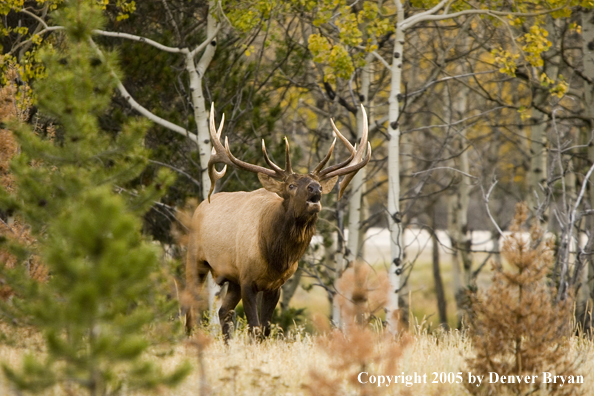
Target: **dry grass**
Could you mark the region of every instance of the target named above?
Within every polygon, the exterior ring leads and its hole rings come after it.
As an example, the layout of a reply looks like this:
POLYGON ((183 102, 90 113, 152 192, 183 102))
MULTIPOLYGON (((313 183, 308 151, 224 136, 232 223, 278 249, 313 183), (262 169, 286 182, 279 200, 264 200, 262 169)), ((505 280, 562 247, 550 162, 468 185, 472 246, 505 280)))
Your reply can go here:
MULTIPOLYGON (((221 337, 211 338, 202 355, 204 377, 202 377, 196 348, 189 342, 180 342, 170 356, 154 357, 166 369, 172 369, 186 359, 194 365, 193 373, 176 389, 160 389, 157 394, 165 396, 207 395, 308 395, 307 386, 316 383, 312 375, 338 381, 334 394, 338 395, 383 394, 398 395, 402 394, 421 395, 469 395, 463 384, 448 384, 431 383, 434 373, 462 372, 465 382, 468 374, 465 360, 473 355, 469 338, 464 334, 457 331, 429 334, 422 323, 414 327, 407 345, 398 359, 396 373, 427 375, 427 383, 415 384, 409 387, 399 384, 380 389, 372 384, 359 385, 352 377, 353 371, 336 368, 339 357, 331 355, 321 344, 328 342, 327 336, 311 335, 301 331, 287 335, 284 339, 270 339, 260 343, 252 341, 245 331, 240 331, 226 346, 221 337), (200 393, 201 385, 207 390, 200 393)), ((42 354, 41 337, 30 331, 25 332, 13 337, 12 346, 0 345, 0 361, 12 365, 18 365, 26 353, 42 354)), ((586 356, 585 362, 575 374, 585 375, 583 389, 585 395, 594 395, 593 378, 586 374, 594 372, 594 350, 592 342, 575 337, 569 340, 568 356, 586 356)), ((376 363, 370 362, 363 370, 372 375, 386 374, 386 364, 393 363, 385 359, 376 363)), ((391 342, 379 337, 373 343, 374 353, 385 354, 391 342)), ((0 375, 0 395, 15 395, 4 377, 0 375)), ((77 394, 63 387, 58 387, 43 394, 54 396, 77 394)), ((0 332, 10 337, 13 328, 2 326, 0 332)), ((546 391, 534 395, 547 395, 546 391)), ((130 392, 125 395, 141 395, 130 392)))
MULTIPOLYGON (((335 395, 375 394, 377 386, 369 384, 353 386, 353 380, 334 368, 336 360, 320 346, 321 336, 313 336, 300 332, 291 334, 286 340, 267 340, 261 343, 252 342, 245 332, 241 332, 226 346, 220 337, 211 341, 203 354, 204 373, 208 392, 202 394, 219 395, 305 395, 310 394, 304 387, 312 383, 311 370, 320 376, 340 380, 335 395)), ((468 375, 463 361, 472 355, 469 339, 458 331, 433 335, 427 333, 423 326, 418 325, 398 362, 398 373, 427 375, 427 384, 415 384, 410 387, 398 384, 384 389, 384 394, 445 395, 468 395, 462 384, 433 384, 433 373, 462 372, 465 380, 468 375)), ((161 389, 156 393, 166 396, 200 395, 201 378, 196 350, 190 343, 179 343, 172 355, 165 357, 156 357, 163 365, 165 369, 174 367, 184 360, 188 360, 195 365, 195 371, 176 389, 161 389)), ((18 335, 11 346, 0 346, 0 360, 16 366, 26 352, 37 353, 41 352, 40 336, 30 333, 18 335)), ((594 351, 591 342, 573 338, 570 342, 569 355, 577 355, 586 352, 586 361, 577 374, 594 373, 594 351)), ((370 374, 384 374, 385 361, 378 366, 372 362, 364 368, 370 374)), ((0 376, 0 395, 14 394, 4 378, 0 376)), ((591 376, 586 376, 583 387, 586 395, 594 395, 591 376)), ((44 394, 60 396, 70 394, 63 388, 56 388, 44 394)), ((378 351, 385 350, 386 345, 381 342, 374 344, 378 351)), ((2 327, 3 332, 10 331, 7 327, 2 327)))

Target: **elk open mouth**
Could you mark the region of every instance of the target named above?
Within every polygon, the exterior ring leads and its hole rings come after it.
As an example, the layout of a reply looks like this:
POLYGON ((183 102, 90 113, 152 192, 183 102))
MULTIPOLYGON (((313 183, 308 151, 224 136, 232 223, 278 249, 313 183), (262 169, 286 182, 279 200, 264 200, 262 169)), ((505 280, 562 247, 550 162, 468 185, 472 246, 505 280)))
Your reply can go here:
POLYGON ((317 194, 312 196, 306 201, 308 206, 308 209, 316 212, 321 210, 321 204, 320 202, 321 198, 321 194, 317 194))
POLYGON ((320 194, 316 194, 309 198, 308 201, 310 203, 319 203, 321 199, 321 195, 320 194))

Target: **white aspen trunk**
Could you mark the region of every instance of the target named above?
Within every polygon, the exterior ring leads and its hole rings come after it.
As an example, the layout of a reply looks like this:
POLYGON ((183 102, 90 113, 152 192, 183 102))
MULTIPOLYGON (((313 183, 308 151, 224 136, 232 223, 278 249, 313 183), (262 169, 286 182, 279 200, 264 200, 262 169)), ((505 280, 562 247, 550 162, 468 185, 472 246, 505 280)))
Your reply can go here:
POLYGON ((400 276, 402 271, 403 259, 402 228, 401 215, 399 209, 400 185, 400 178, 399 155, 400 131, 398 123, 399 114, 399 100, 401 96, 401 86, 403 51, 405 36, 400 24, 404 21, 404 9, 400 0, 395 0, 397 8, 397 18, 392 62, 391 67, 391 87, 389 101, 389 124, 388 131, 390 138, 388 152, 388 224, 390 232, 391 260, 389 268, 389 275, 390 291, 386 308, 386 318, 390 332, 394 333, 398 331, 398 318, 400 282, 400 276))
MULTIPOLYGON (((447 206, 448 222, 447 228, 453 251, 451 263, 452 267, 452 284, 457 307, 458 325, 461 323, 464 306, 464 290, 472 283, 472 257, 470 252, 471 242, 468 232, 468 214, 470 186, 469 181, 463 176, 455 175, 461 181, 455 186, 457 187, 448 197, 447 206)), ((444 89, 443 95, 444 107, 444 118, 451 124, 465 118, 468 106, 469 89, 463 85, 458 93, 452 94, 448 89, 444 89)), ((458 164, 451 160, 453 168, 457 167, 464 173, 469 174, 469 165, 468 150, 464 150, 466 143, 466 127, 463 125, 459 128, 451 125, 448 133, 453 134, 451 154, 454 157, 457 153, 458 164)), ((468 46, 468 36, 464 41, 464 52, 468 46)), ((459 73, 465 73, 462 68, 459 73)))
POLYGON ((544 197, 543 192, 540 187, 546 180, 546 159, 544 146, 545 142, 546 123, 544 120, 544 114, 533 108, 531 113, 532 115, 531 120, 533 124, 530 129, 531 133, 530 140, 530 166, 527 179, 529 196, 528 198, 529 206, 533 211, 544 202, 544 197))
MULTIPOLYGON (((343 242, 340 241, 341 236, 337 234, 336 237, 337 238, 335 246, 336 246, 335 265, 334 291, 338 291, 337 285, 338 281, 342 274, 344 270, 345 266, 345 258, 343 253, 344 247, 343 242)), ((332 322, 335 327, 339 329, 343 329, 343 324, 341 312, 340 307, 338 303, 338 299, 333 296, 332 301, 332 310, 331 314, 332 318, 332 322)), ((338 211, 339 218, 338 219, 338 225, 339 231, 342 227, 342 217, 338 211)))
MULTIPOLYGON (((348 209, 348 230, 347 249, 346 260, 349 262, 356 260, 360 255, 360 241, 361 221, 362 199, 362 193, 364 181, 366 176, 365 167, 356 174, 351 182, 351 192, 348 209)), ((362 119, 361 110, 359 109, 357 113, 357 129, 360 130, 360 126, 362 123, 362 119)))
MULTIPOLYGON (((452 275, 453 287, 457 308, 458 324, 461 323, 463 311, 464 291, 472 283, 472 256, 470 252, 471 244, 470 236, 468 232, 468 214, 470 186, 469 181, 462 176, 455 176, 460 178, 457 190, 448 197, 448 231, 453 249, 452 262, 452 275)), ((459 151, 459 169, 466 174, 470 173, 469 168, 468 150, 464 150, 465 138, 466 133, 464 129, 459 132, 460 137, 454 141, 454 151, 459 151)), ((455 102, 451 104, 453 112, 452 117, 446 117, 453 122, 464 117, 464 111, 467 107, 467 100, 468 90, 464 89, 455 97, 455 102)), ((448 96, 446 92, 445 102, 448 103, 448 96)))
MULTIPOLYGON (((348 260, 355 260, 362 257, 362 244, 364 231, 361 226, 362 215, 364 210, 364 203, 362 197, 365 189, 366 171, 366 167, 360 169, 351 182, 351 194, 349 203, 348 240, 347 242, 348 260)), ((366 65, 362 69, 360 94, 362 103, 368 110, 369 117, 371 120, 371 109, 369 109, 369 93, 372 73, 373 54, 368 54, 365 59, 366 65)), ((357 137, 359 141, 362 136, 364 123, 363 116, 360 107, 357 112, 357 137)))
MULTIPOLYGON (((583 63, 584 75, 590 79, 590 81, 594 81, 594 10, 581 9, 582 16, 583 63)), ((585 142, 590 142, 592 138, 592 133, 594 130, 594 84, 584 80, 584 105, 586 114, 590 119, 590 128, 586 131, 585 142)), ((584 270, 584 279, 590 280, 587 284, 587 288, 590 300, 594 298, 594 258, 589 255, 587 260, 588 264, 584 270)), ((594 183, 590 182, 589 186, 590 202, 590 209, 594 209, 594 183)), ((591 215, 588 220, 590 225, 590 239, 594 238, 594 220, 591 215)), ((590 143, 588 149, 588 159, 594 160, 594 144, 590 143)), ((587 243, 591 250, 592 244, 593 243, 587 243)))
MULTIPOLYGON (((325 254, 325 262, 329 264, 334 262, 334 270, 333 291, 337 293, 338 289, 337 284, 346 266, 345 247, 346 242, 341 234, 343 230, 343 217, 340 211, 338 209, 340 204, 337 200, 335 208, 337 216, 337 231, 332 233, 333 242, 331 246, 326 249, 325 254)), ((328 293, 331 305, 331 319, 332 325, 338 329, 342 329, 343 325, 340 308, 336 294, 328 293)), ((322 130, 329 126, 325 118, 319 115, 317 117, 317 130, 322 130)))
MULTIPOLYGON (((197 143, 199 154, 202 176, 201 174, 202 188, 202 200, 206 200, 211 184, 210 179, 206 170, 210 156, 211 147, 208 120, 208 114, 203 91, 202 83, 205 72, 213 58, 215 53, 217 42, 215 37, 206 47, 197 65, 195 65, 194 58, 194 54, 190 53, 186 55, 186 69, 190 77, 190 89, 192 98, 194 115, 196 121, 197 133, 197 143)), ((218 311, 221 303, 217 297, 220 292, 220 288, 214 281, 211 274, 209 272, 206 282, 208 301, 210 325, 219 325, 218 311)), ((207 23, 207 37, 213 37, 216 33, 218 29, 218 23, 213 14, 209 12, 207 23)), ((212 10, 215 6, 217 2, 210 0, 209 9, 212 10)))
MULTIPOLYGON (((468 227, 468 212, 470 200, 470 184, 468 179, 463 178, 459 187, 459 202, 460 208, 458 214, 458 223, 460 227, 460 250, 464 274, 464 281, 466 286, 470 286, 472 282, 472 269, 471 236, 468 227)), ((462 144, 462 151, 460 158, 460 170, 469 175, 470 166, 469 165, 468 150, 465 150, 462 144)), ((465 133, 463 133, 461 138, 465 138, 465 133)))
MULTIPOLYGON (((472 255, 470 251, 471 247, 471 236, 468 229, 468 212, 470 200, 470 180, 463 176, 458 187, 458 209, 457 211, 458 241, 457 241, 462 267, 464 271, 464 281, 465 287, 470 286, 472 281, 472 255)), ((463 86, 453 106, 457 118, 461 119, 465 118, 468 106, 468 96, 470 92, 467 86, 463 86)), ((461 151, 460 158, 460 170, 466 174, 470 174, 469 156, 469 150, 465 150, 466 138, 466 129, 464 125, 460 133, 460 140, 459 150, 461 151)))
POLYGON ((447 202, 447 224, 448 232, 452 246, 452 255, 451 259, 452 271, 452 286, 456 303, 458 322, 460 322, 462 313, 461 306, 461 302, 460 298, 463 290, 462 274, 459 257, 460 253, 457 246, 459 228, 457 224, 458 218, 456 214, 458 210, 458 205, 459 201, 458 192, 448 195, 447 202))
MULTIPOLYGON (((542 204, 546 198, 543 191, 540 186, 546 184, 548 177, 547 167, 548 157, 548 150, 546 149, 548 121, 547 120, 547 115, 534 108, 532 110, 532 118, 533 124, 530 129, 531 130, 530 151, 531 158, 530 163, 530 168, 528 173, 529 195, 528 202, 531 209, 536 208, 539 203, 542 204)), ((547 65, 545 70, 548 77, 556 81, 558 74, 558 63, 560 60, 560 56, 555 56, 547 65)), ((547 91, 539 91, 534 101, 538 104, 542 105, 546 105, 550 96, 547 91)), ((548 226, 548 208, 543 208, 539 212, 542 218, 541 224, 546 230, 548 226)), ((547 18, 546 29, 550 32, 554 32, 555 26, 551 18, 547 18)), ((555 50, 560 45, 553 34, 548 35, 552 41, 552 48, 555 50)), ((534 78, 539 79, 541 75, 535 75, 534 78)))

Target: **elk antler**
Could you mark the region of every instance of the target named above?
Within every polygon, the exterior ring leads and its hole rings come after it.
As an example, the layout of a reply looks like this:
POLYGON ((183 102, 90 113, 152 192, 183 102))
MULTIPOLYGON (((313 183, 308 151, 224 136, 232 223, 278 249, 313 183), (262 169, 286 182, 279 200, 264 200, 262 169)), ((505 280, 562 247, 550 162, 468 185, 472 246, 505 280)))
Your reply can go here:
POLYGON ((214 189, 216 181, 223 177, 226 171, 227 165, 234 165, 240 168, 256 173, 261 173, 276 179, 284 180, 288 176, 293 173, 289 156, 290 153, 288 140, 285 137, 286 149, 286 170, 282 169, 272 162, 268 156, 265 145, 264 140, 262 140, 262 148, 266 162, 273 170, 256 165, 248 163, 238 159, 231 153, 229 146, 227 137, 226 136, 224 147, 220 140, 222 130, 224 122, 224 113, 218 131, 215 129, 214 118, 214 103, 212 103, 210 114, 210 136, 213 147, 208 164, 208 173, 211 181, 211 185, 208 196, 209 203, 210 197, 214 189), (215 167, 215 163, 224 163, 225 167, 221 171, 217 171, 215 167))
POLYGON ((363 131, 360 144, 358 149, 352 146, 348 140, 342 135, 332 120, 331 123, 335 134, 345 145, 351 154, 348 159, 338 164, 322 169, 328 161, 334 148, 336 137, 334 140, 328 153, 314 170, 311 174, 321 180, 325 180, 343 175, 347 176, 340 182, 339 199, 341 198, 346 188, 356 173, 369 162, 371 155, 371 146, 368 140, 368 122, 365 108, 361 104, 361 109, 363 113, 363 131), (362 159, 366 147, 367 151, 366 157, 362 159))
MULTIPOLYGON (((217 180, 224 176, 228 165, 233 165, 251 172, 264 174, 278 180, 284 180, 293 173, 290 158, 289 142, 285 136, 285 169, 282 169, 271 161, 267 152, 264 140, 262 140, 262 149, 265 160, 272 169, 265 168, 254 164, 247 163, 238 159, 231 153, 226 137, 224 147, 220 140, 221 134, 224 122, 224 114, 218 130, 215 129, 214 118, 214 102, 210 112, 210 135, 213 146, 210 159, 208 163, 208 173, 211 181, 211 185, 208 196, 209 201, 217 180), (225 163, 224 168, 220 171, 216 171, 215 163, 225 163)), ((321 181, 344 175, 346 175, 340 184, 339 199, 341 198, 346 188, 356 173, 369 162, 371 154, 371 147, 368 141, 368 123, 365 108, 361 105, 364 120, 363 131, 359 148, 353 147, 350 143, 340 132, 332 120, 331 121, 335 136, 341 140, 350 152, 349 158, 341 163, 323 169, 330 158, 336 142, 335 138, 327 154, 310 175, 321 181), (364 148, 367 148, 367 154, 363 159, 364 148)))
POLYGON ((233 165, 233 164, 226 155, 225 149, 220 141, 222 130, 224 123, 224 113, 218 130, 216 130, 214 120, 214 102, 211 106, 209 125, 209 129, 212 145, 213 145, 210 158, 208 164, 208 172, 211 183, 210 189, 208 195, 208 199, 210 203, 210 197, 215 187, 216 182, 224 176, 227 169, 227 165, 233 165), (217 171, 215 167, 215 163, 224 163, 225 165, 221 171, 217 171))

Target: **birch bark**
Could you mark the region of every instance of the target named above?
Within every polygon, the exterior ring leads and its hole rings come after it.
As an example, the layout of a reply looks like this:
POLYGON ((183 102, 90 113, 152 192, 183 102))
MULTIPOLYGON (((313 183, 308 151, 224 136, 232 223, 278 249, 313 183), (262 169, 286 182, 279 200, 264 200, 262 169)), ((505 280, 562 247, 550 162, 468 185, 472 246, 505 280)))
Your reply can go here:
MULTIPOLYGON (((349 202, 348 241, 347 240, 348 258, 349 261, 362 258, 362 243, 365 231, 362 227, 361 222, 363 217, 362 215, 364 211, 363 193, 365 189, 365 182, 367 174, 365 166, 356 174, 351 182, 351 194, 349 202)), ((372 111, 369 107, 370 102, 369 95, 372 73, 372 64, 374 56, 368 53, 365 60, 367 64, 362 68, 360 98, 363 104, 368 109, 368 113, 370 120, 372 111)), ((364 122, 361 109, 359 108, 357 114, 357 137, 359 142, 362 135, 364 122)))
MULTIPOLYGON (((588 157, 589 161, 594 161, 594 145, 592 141, 594 129, 594 10, 590 10, 582 9, 582 28, 583 50, 583 63, 584 75, 589 79, 584 82, 584 102, 585 112, 590 121, 590 128, 586 131, 585 142, 590 142, 588 146, 588 157)), ((594 220, 593 216, 588 216, 590 234, 586 250, 586 255, 588 264, 584 270, 584 278, 589 280, 588 285, 589 295, 590 299, 594 298, 594 259, 592 255, 592 249, 594 245, 594 220)), ((594 209, 594 182, 589 183, 590 209, 594 209)))
MULTIPOLYGON (((211 146, 208 122, 208 114, 205 101, 202 83, 204 75, 214 56, 217 44, 215 35, 218 30, 218 22, 210 11, 207 20, 207 37, 214 37, 204 51, 196 66, 194 60, 195 55, 193 52, 186 55, 186 69, 190 76, 190 89, 192 97, 194 116, 196 121, 197 133, 197 143, 201 168, 202 194, 202 200, 206 199, 211 186, 211 182, 207 171, 207 167, 210 156, 211 146)), ((219 296, 221 289, 214 281, 210 272, 206 282, 208 301, 210 325, 220 325, 218 313, 222 300, 219 296)), ((215 0, 210 0, 209 5, 209 10, 212 10, 216 5, 215 0)))
MULTIPOLYGON (((460 176, 460 181, 456 189, 448 198, 448 231, 453 251, 452 257, 453 285, 454 293, 457 306, 458 323, 460 326, 464 307, 464 290, 472 284, 472 266, 471 241, 468 231, 468 216, 470 184, 466 178, 460 176)), ((446 113, 451 112, 448 118, 452 123, 465 117, 467 109, 467 99, 469 92, 468 87, 463 87, 459 93, 454 97, 453 103, 448 103, 450 96, 446 93, 444 101, 447 105, 446 113)), ((458 154, 459 170, 469 175, 469 150, 465 149, 466 139, 466 131, 464 125, 461 130, 453 132, 456 136, 453 141, 454 154, 458 154)))
MULTIPOLYGON (((543 113, 534 107, 532 110, 532 122, 530 142, 530 168, 528 173, 529 195, 528 201, 531 208, 537 209, 537 214, 540 218, 542 226, 546 229, 548 222, 548 206, 546 193, 540 186, 546 186, 548 180, 551 176, 547 170, 548 157, 547 142, 547 131, 549 124, 549 116, 543 113)), ((558 76, 558 65, 561 58, 556 54, 546 66, 545 72, 549 78, 556 80, 558 76)), ((549 36, 552 42, 552 50, 558 53, 559 40, 556 40, 555 27, 555 23, 551 18, 547 18, 546 29, 550 32, 549 36)), ((550 98, 550 94, 545 89, 540 89, 533 101, 539 106, 546 106, 550 98)), ((533 77, 538 81, 541 77, 537 75, 533 77)))
POLYGON ((400 114, 399 101, 401 97, 401 88, 403 53, 405 36, 401 25, 405 20, 403 4, 399 0, 395 0, 397 11, 397 15, 391 72, 391 87, 389 101, 389 122, 388 133, 390 137, 388 151, 388 178, 389 182, 388 191, 388 225, 390 233, 391 261, 389 268, 390 291, 386 309, 386 317, 390 331, 395 334, 398 330, 398 317, 400 282, 403 261, 402 226, 399 202, 400 192, 400 174, 399 157, 400 129, 398 123, 400 114))

